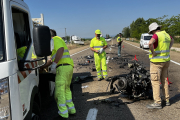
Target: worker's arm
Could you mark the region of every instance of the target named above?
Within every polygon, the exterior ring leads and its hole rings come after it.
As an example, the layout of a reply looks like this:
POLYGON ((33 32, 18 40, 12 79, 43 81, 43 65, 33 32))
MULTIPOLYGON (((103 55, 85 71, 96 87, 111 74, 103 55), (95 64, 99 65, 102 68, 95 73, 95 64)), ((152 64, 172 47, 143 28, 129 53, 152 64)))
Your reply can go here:
POLYGON ((106 45, 102 48, 105 49, 107 48, 107 45, 106 45))
POLYGON ((91 50, 94 52, 98 53, 100 51, 93 49, 95 48, 91 47, 91 50))
POLYGON ((153 39, 152 37, 149 42, 149 48, 152 53, 152 57, 154 57, 158 54, 156 53, 155 53, 153 45, 155 41, 154 37, 153 39))
POLYGON ((40 69, 46 68, 47 67, 51 65, 52 64, 52 60, 50 60, 52 59, 48 60, 46 64, 40 67, 40 69))
POLYGON ((172 47, 174 43, 174 39, 172 38, 171 40, 169 49, 171 49, 171 47, 172 47))
POLYGON ((58 63, 61 58, 62 58, 64 51, 64 47, 62 47, 58 49, 56 55, 54 62, 57 63, 58 63))

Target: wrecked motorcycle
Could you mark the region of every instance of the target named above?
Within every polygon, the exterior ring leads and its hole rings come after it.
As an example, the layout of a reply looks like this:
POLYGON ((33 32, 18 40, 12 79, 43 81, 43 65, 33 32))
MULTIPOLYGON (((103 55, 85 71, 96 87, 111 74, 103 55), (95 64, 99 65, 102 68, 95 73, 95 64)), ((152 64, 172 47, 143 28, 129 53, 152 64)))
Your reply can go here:
POLYGON ((110 88, 110 93, 114 93, 116 89, 121 93, 127 95, 128 95, 129 98, 140 98, 138 97, 152 98, 152 88, 150 79, 150 75, 146 69, 141 65, 135 61, 133 64, 133 68, 130 72, 129 74, 118 76, 113 77, 111 81, 110 88))

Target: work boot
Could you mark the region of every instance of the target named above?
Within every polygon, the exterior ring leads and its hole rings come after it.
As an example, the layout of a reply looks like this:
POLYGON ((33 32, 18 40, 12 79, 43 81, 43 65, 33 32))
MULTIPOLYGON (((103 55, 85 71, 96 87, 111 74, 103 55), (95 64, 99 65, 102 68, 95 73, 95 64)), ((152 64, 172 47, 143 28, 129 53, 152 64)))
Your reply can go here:
POLYGON ((157 103, 155 103, 147 105, 147 108, 152 109, 162 109, 162 105, 157 103))
POLYGON ((169 100, 165 101, 164 99, 162 102, 162 103, 167 106, 170 106, 170 104, 169 100))
POLYGON ((107 81, 109 81, 109 78, 107 77, 103 78, 107 81))
POLYGON ((166 106, 170 106, 170 103, 168 99, 166 102, 166 106))
POLYGON ((103 78, 98 78, 98 81, 101 81, 102 79, 103 78))

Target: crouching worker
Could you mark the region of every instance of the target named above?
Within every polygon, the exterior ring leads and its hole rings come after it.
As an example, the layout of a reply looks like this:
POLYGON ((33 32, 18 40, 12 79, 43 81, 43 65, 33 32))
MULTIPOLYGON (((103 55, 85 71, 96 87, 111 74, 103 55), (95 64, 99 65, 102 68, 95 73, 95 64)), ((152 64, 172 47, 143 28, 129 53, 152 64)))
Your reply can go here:
MULTIPOLYGON (((56 31, 51 29, 50 31, 54 44, 54 48, 52 48, 52 53, 51 57, 52 61, 47 63, 49 66, 52 62, 51 69, 51 73, 56 74, 55 83, 55 100, 56 100, 59 111, 60 112, 58 112, 60 116, 58 116, 58 118, 65 119, 69 117, 69 114, 71 114, 75 115, 76 112, 73 101, 72 100, 72 94, 70 89, 71 79, 72 81, 73 69, 74 65, 73 61, 70 56, 68 49, 63 39, 58 36, 56 36, 56 31)), ((45 67, 47 67, 46 64, 45 67)))

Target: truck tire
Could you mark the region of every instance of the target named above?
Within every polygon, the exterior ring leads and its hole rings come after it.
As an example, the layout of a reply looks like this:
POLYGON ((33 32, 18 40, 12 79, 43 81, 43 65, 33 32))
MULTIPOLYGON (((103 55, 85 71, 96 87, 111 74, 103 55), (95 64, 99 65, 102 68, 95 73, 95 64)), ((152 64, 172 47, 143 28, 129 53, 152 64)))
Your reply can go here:
POLYGON ((33 103, 32 114, 32 120, 41 120, 40 108, 38 104, 34 101, 33 103))

